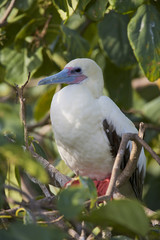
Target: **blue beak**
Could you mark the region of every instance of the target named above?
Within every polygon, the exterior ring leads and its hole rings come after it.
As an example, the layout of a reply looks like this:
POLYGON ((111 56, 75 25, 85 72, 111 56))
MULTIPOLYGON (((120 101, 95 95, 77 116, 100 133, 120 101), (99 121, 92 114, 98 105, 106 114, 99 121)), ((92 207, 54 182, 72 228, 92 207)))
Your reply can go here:
POLYGON ((70 69, 66 68, 63 69, 63 70, 56 74, 45 78, 39 81, 38 84, 39 85, 54 84, 63 83, 70 84, 75 83, 77 75, 73 74, 74 75, 70 74, 70 69))

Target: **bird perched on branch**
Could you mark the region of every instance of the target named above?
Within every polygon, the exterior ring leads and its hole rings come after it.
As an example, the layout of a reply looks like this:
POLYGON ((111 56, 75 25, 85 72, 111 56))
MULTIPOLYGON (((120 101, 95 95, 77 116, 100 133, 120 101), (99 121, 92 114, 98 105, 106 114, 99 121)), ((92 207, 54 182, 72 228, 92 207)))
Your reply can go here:
MULTIPOLYGON (((51 121, 56 143, 61 157, 65 162, 73 171, 76 175, 87 176, 93 179, 98 190, 98 195, 102 195, 106 189, 105 184, 107 187, 111 174, 113 165, 120 143, 122 135, 126 133, 138 133, 132 122, 126 117, 112 100, 108 97, 103 95, 103 88, 104 84, 102 70, 93 60, 85 58, 81 58, 73 60, 66 65, 63 70, 56 74, 45 78, 38 82, 39 85, 64 83, 68 85, 55 94, 52 100, 50 112, 51 121)), ((137 197, 141 197, 143 181, 145 173, 145 167, 146 161, 143 149, 142 148, 139 158, 136 169, 126 187, 128 194, 131 192, 137 197)), ((129 142, 125 153, 124 160, 121 167, 124 168, 128 160, 131 149, 132 143, 129 142)))

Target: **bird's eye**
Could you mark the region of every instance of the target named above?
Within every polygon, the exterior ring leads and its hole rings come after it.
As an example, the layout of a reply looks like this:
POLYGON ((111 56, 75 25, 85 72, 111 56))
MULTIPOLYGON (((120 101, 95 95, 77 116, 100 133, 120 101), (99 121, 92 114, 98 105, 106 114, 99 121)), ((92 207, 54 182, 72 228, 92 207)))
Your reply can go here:
POLYGON ((81 72, 81 68, 77 68, 76 67, 75 72, 80 73, 81 72))

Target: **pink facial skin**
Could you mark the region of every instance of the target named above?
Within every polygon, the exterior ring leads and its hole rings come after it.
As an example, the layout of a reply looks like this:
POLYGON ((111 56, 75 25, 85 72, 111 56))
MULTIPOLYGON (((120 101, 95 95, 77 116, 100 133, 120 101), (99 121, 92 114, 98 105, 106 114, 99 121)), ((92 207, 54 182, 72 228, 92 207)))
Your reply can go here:
POLYGON ((68 76, 74 77, 74 81, 72 81, 72 84, 77 84, 81 82, 88 77, 83 74, 75 71, 73 70, 76 70, 72 67, 67 67, 64 69, 68 69, 69 71, 68 72, 68 76))

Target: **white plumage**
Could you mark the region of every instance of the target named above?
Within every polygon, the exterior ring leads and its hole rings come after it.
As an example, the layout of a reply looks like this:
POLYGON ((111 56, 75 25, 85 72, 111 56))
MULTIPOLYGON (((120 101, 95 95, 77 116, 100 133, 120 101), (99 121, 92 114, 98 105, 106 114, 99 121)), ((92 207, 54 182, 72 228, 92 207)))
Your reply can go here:
MULTIPOLYGON (((70 62, 65 66, 64 70, 57 74, 41 80, 39 84, 58 83, 58 82, 63 83, 65 82, 71 84, 65 87, 57 93, 54 96, 52 101, 50 114, 55 138, 59 152, 62 158, 71 169, 78 175, 88 176, 93 179, 102 180, 111 174, 114 158, 111 152, 111 146, 108 138, 103 126, 103 121, 106 120, 109 125, 112 125, 117 135, 121 137, 125 133, 129 132, 134 133, 138 133, 132 122, 127 118, 110 98, 103 95, 103 77, 101 69, 93 60, 83 58, 81 59, 76 59, 70 62)), ((138 170, 144 174, 146 161, 143 149, 142 148, 138 163, 138 170)))

